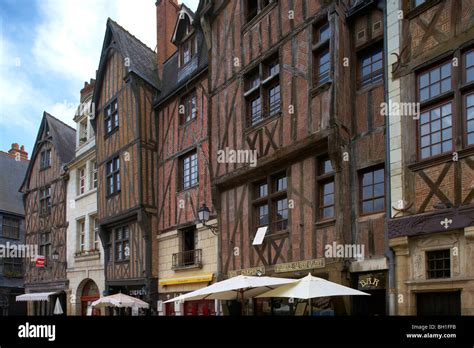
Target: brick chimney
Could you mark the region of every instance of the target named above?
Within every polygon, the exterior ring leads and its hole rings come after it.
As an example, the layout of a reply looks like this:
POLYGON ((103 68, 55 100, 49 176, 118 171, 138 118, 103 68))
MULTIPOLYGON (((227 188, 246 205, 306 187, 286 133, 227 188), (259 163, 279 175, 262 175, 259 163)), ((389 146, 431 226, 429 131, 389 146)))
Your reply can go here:
POLYGON ((20 147, 18 143, 13 143, 10 150, 8 150, 8 152, 11 156, 15 158, 19 158, 21 160, 28 161, 28 154, 25 150, 23 145, 20 147))
POLYGON ((157 33, 157 49, 158 69, 160 77, 162 76, 163 64, 177 49, 175 45, 171 41, 175 26, 179 13, 180 8, 177 0, 157 0, 156 3, 157 33))
POLYGON ((80 101, 81 103, 89 96, 93 93, 94 88, 96 80, 94 79, 90 79, 90 82, 85 81, 83 89, 81 89, 80 94, 80 101))

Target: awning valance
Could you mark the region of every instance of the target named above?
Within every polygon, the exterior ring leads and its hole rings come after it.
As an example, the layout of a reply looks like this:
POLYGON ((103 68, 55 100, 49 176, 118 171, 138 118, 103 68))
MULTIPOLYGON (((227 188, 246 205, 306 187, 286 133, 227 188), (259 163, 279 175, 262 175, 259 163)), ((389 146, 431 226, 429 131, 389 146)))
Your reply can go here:
POLYGON ((212 281, 213 277, 213 273, 210 273, 206 274, 201 274, 188 276, 184 276, 167 278, 163 278, 159 280, 159 285, 174 285, 190 283, 208 282, 212 281))
POLYGON ((21 295, 16 296, 16 300, 17 302, 34 301, 49 301, 49 296, 58 293, 56 292, 40 292, 38 293, 29 293, 21 295))

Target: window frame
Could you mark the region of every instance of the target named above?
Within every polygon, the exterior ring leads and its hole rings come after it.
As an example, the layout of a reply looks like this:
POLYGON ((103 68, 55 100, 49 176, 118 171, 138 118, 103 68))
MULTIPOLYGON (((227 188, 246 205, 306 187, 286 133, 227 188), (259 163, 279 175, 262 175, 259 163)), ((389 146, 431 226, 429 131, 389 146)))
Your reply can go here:
POLYGON ((52 165, 52 154, 51 149, 45 149, 41 151, 40 156, 40 170, 45 170, 51 167, 52 165))
POLYGON ((248 129, 260 124, 266 120, 281 114, 282 110, 281 72, 281 64, 279 54, 280 53, 276 52, 260 62, 244 75, 244 81, 245 121, 246 128, 248 129), (280 97, 270 104, 270 92, 276 88, 280 89, 274 96, 278 95, 280 97), (259 114, 253 114, 255 100, 260 100, 259 107, 259 114), (255 115, 259 115, 259 117, 254 117, 255 115))
POLYGON ((10 257, 6 258, 2 258, 3 272, 4 277, 7 272, 13 273, 17 273, 19 275, 14 278, 18 278, 22 276, 24 267, 23 266, 23 261, 21 258, 15 257, 10 257))
POLYGON ((131 254, 130 241, 130 234, 131 230, 129 225, 122 225, 124 226, 117 227, 113 229, 114 237, 113 248, 114 246, 114 262, 116 263, 129 262, 131 254), (129 250, 129 254, 127 257, 125 254, 125 246, 128 245, 129 250), (121 246, 122 250, 123 258, 120 258, 120 253, 118 250, 118 246, 121 246), (121 230, 122 238, 118 239, 118 232, 121 230), (129 232, 128 233, 128 238, 125 237, 125 231, 129 232))
POLYGON ((253 14, 253 12, 252 11, 252 16, 249 12, 249 2, 253 0, 247 0, 244 3, 244 25, 252 22, 254 19, 259 17, 268 7, 269 9, 271 5, 278 3, 278 0, 254 0, 256 2, 257 6, 253 14))
POLYGON ((382 43, 379 41, 357 52, 357 89, 362 90, 373 86, 377 86, 384 81, 384 74, 385 70, 384 63, 384 52, 382 43), (380 52, 381 55, 381 59, 374 62, 382 62, 381 63, 381 68, 378 70, 373 70, 374 63, 373 57, 380 52), (367 78, 367 76, 363 75, 363 67, 371 66, 370 73, 367 78), (366 66, 363 65, 363 61, 370 56, 370 64, 366 66), (377 76, 381 76, 379 78, 375 79, 377 76))
POLYGON ((179 183, 178 187, 179 191, 185 191, 190 189, 199 185, 199 159, 197 153, 197 149, 193 149, 181 155, 178 159, 178 164, 179 168, 178 173, 178 183, 179 183), (189 183, 187 186, 185 180, 186 175, 184 166, 187 159, 190 161, 188 172, 189 179, 189 183), (192 180, 193 174, 197 175, 196 176, 195 181, 192 180), (193 158, 195 155, 195 165, 193 165, 193 158), (193 168, 197 169, 193 173, 193 168))
POLYGON ((90 189, 92 190, 97 189, 98 181, 98 169, 97 162, 98 161, 94 160, 90 162, 90 189))
POLYGON ((336 197, 337 193, 335 181, 335 171, 329 156, 325 155, 317 158, 317 176, 316 180, 317 184, 317 222, 322 222, 334 220, 336 217, 336 197), (333 190, 332 194, 333 198, 333 205, 324 205, 324 196, 325 198, 324 189, 325 185, 330 183, 334 184, 333 185, 333 190), (333 215, 329 217, 324 217, 324 209, 329 207, 333 207, 333 215), (329 161, 331 165, 331 170, 327 172, 324 166, 327 161, 329 161))
POLYGON ((186 125, 197 119, 198 115, 198 104, 197 93, 196 89, 194 89, 187 93, 180 98, 179 104, 179 108, 183 107, 182 108, 183 112, 179 112, 179 122, 181 126, 186 125), (195 106, 193 110, 193 98, 195 102, 195 106))
POLYGON ((121 169, 120 156, 115 156, 110 160, 106 162, 106 197, 110 197, 120 193, 121 191, 121 172, 120 174, 121 169), (111 192, 111 187, 109 181, 111 178, 112 180, 113 189, 111 192), (110 172, 110 164, 112 164, 112 169, 110 172), (118 162, 118 167, 117 165, 118 162))
POLYGON ((190 64, 197 53, 197 37, 194 32, 190 34, 180 43, 179 48, 179 68, 183 68, 190 64), (185 63, 184 59, 185 48, 189 48, 189 58, 185 63))
POLYGON ((107 104, 104 108, 104 136, 107 137, 111 135, 116 132, 119 128, 120 124, 118 106, 118 98, 114 98, 112 101, 107 104), (110 121, 111 126, 109 131, 108 122, 110 121), (109 112, 110 109, 110 114, 109 112))
POLYGON ((426 258, 426 279, 448 279, 452 277, 451 266, 452 265, 451 258, 451 251, 449 248, 447 249, 428 250, 425 252, 426 258), (438 261, 443 261, 443 268, 436 268, 436 266, 433 270, 430 266, 430 262, 434 262, 438 261), (430 258, 430 254, 432 255, 436 253, 441 253, 446 253, 448 257, 446 259, 446 255, 442 255, 445 257, 437 258, 430 258), (439 277, 430 275, 434 272, 443 272, 443 276, 439 277), (449 268, 445 268, 446 264, 445 263, 447 259, 449 268), (444 272, 448 272, 448 276, 444 276, 444 272))
POLYGON ((252 184, 253 189, 252 206, 252 223, 255 233, 259 227, 268 226, 267 234, 272 234, 285 232, 290 229, 290 221, 289 216, 290 209, 288 205, 289 198, 288 191, 288 185, 290 178, 286 171, 280 171, 260 180, 256 181, 252 184), (278 203, 283 200, 286 200, 286 203, 287 219, 277 219, 278 203), (258 209, 263 206, 267 206, 267 224, 260 224, 260 217, 258 209), (286 185, 284 189, 278 191, 277 186, 279 179, 285 179, 286 185), (262 185, 266 185, 266 196, 260 196, 259 190, 262 185), (276 229, 276 225, 282 223, 287 226, 282 229, 276 229))
POLYGON ((86 187, 87 179, 86 171, 86 167, 85 165, 77 169, 78 190, 78 196, 85 194, 87 191, 86 187))
POLYGON ((52 208, 51 189, 51 185, 47 185, 39 189, 39 210, 40 216, 44 216, 52 214, 51 213, 52 208))
POLYGON ((313 86, 317 88, 318 87, 326 84, 332 82, 332 57, 331 55, 332 51, 331 38, 333 30, 331 23, 327 18, 325 18, 313 24, 312 29, 312 57, 313 61, 312 66, 312 78, 313 86), (322 40, 321 37, 321 29, 327 26, 328 37, 322 40), (321 64, 321 58, 327 54, 329 60, 325 63, 321 64), (324 65, 328 65, 328 70, 321 74, 321 67, 324 65))
POLYGON ((45 267, 47 267, 51 257, 52 253, 52 248, 51 231, 43 231, 39 233, 39 241, 38 246, 39 250, 39 254, 45 258, 45 267), (44 238, 42 237, 47 237, 48 238, 44 238))
POLYGON ((82 253, 86 251, 86 223, 85 218, 82 218, 77 220, 77 241, 78 239, 77 250, 78 252, 82 253))
POLYGON ((380 165, 373 166, 359 170, 358 175, 358 182, 359 186, 358 193, 358 197, 359 205, 358 203, 359 212, 359 216, 366 216, 378 214, 385 212, 387 203, 386 200, 386 181, 385 164, 378 164, 380 165), (371 185, 373 194, 369 199, 364 199, 363 191, 364 187, 366 187, 369 185, 363 186, 363 180, 364 174, 371 173, 374 179, 374 173, 382 169, 383 171, 383 196, 375 196, 375 185, 381 183, 375 183, 373 178, 371 185), (373 210, 369 212, 364 212, 363 207, 363 203, 367 201, 372 201, 374 207, 374 202, 383 197, 383 208, 380 210, 373 210))
POLYGON ((21 220, 17 218, 11 217, 3 216, 2 221, 2 233, 1 237, 6 239, 19 240, 20 238, 20 232, 21 220), (7 221, 13 222, 17 224, 16 225, 8 224, 7 221), (7 236, 6 231, 10 231, 9 232, 7 236), (15 233, 15 235, 12 234, 15 233))

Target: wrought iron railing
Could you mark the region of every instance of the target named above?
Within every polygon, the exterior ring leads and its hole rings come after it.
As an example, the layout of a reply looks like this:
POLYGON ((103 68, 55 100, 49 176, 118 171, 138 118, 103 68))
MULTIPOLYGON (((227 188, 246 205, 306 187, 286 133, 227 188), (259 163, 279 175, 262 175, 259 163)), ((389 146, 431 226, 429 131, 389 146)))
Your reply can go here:
POLYGON ((172 269, 176 269, 189 267, 193 266, 198 267, 202 267, 202 249, 194 249, 196 250, 191 250, 172 254, 172 269))

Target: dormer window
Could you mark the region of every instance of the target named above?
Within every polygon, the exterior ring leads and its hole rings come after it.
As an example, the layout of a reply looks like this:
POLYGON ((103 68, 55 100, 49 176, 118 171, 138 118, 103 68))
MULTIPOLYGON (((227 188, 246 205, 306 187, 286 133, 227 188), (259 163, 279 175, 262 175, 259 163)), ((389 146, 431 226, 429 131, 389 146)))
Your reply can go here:
POLYGON ((85 143, 87 141, 88 137, 88 129, 87 118, 86 118, 79 123, 79 145, 81 145, 85 143))
POLYGON ((192 59, 195 55, 197 50, 196 47, 196 43, 195 36, 193 35, 187 39, 181 44, 180 49, 180 66, 182 67, 188 64, 192 59))

